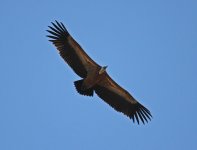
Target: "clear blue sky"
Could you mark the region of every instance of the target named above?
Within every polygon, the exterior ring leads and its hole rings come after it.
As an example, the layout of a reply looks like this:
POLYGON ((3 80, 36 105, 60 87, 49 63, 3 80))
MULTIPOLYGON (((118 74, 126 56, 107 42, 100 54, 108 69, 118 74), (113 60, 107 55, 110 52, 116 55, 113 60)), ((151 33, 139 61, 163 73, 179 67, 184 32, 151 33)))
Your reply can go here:
POLYGON ((197 144, 197 44, 197 0, 192 0, 129 0, 121 1, 107 0, 91 1, 61 0, 57 1, 39 0, 20 0, 16 1, 6 0, 0 0, 0 7, 0 78, 0 150, 92 150, 145 150, 176 150, 197 150, 197 144), (134 97, 151 110, 154 119, 146 125, 133 124, 131 120, 114 110, 96 96, 92 98, 82 96, 77 93, 73 85, 73 81, 80 79, 62 60, 54 47, 45 36, 47 27, 54 20, 62 21, 73 36, 93 59, 101 65, 108 65, 108 71, 112 78, 131 93, 134 97))

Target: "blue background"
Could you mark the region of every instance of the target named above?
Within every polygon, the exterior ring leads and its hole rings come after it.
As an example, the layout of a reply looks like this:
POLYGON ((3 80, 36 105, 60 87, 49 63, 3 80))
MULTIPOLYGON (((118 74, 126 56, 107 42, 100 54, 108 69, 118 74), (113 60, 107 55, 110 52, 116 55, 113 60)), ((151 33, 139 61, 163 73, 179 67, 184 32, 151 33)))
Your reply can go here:
POLYGON ((197 150, 197 145, 197 66, 197 0, 128 0, 122 1, 106 0, 92 1, 88 0, 78 1, 59 0, 55 1, 41 0, 20 0, 16 1, 6 0, 0 0, 0 7, 0 122, 0 150, 59 150, 72 149, 85 150, 92 149, 97 150, 106 149, 121 150, 140 150, 144 149, 175 150, 197 150), (114 80, 126 89, 152 112, 153 120, 145 125, 133 124, 128 118, 114 110, 96 96, 92 98, 82 96, 77 93, 73 85, 73 81, 80 79, 63 61, 52 44, 48 42, 45 31, 54 19, 63 22, 71 34, 92 58, 101 65, 108 65, 108 72, 114 80))

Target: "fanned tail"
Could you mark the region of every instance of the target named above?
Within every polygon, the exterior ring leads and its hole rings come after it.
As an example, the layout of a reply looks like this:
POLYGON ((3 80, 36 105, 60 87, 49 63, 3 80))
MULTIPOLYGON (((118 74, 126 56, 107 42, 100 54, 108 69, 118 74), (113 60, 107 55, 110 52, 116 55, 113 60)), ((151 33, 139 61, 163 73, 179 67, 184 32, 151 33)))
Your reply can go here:
POLYGON ((76 90, 77 90, 79 94, 87 96, 93 96, 94 91, 93 90, 92 88, 85 90, 82 89, 83 80, 85 79, 83 79, 81 80, 75 81, 74 84, 76 88, 76 90))

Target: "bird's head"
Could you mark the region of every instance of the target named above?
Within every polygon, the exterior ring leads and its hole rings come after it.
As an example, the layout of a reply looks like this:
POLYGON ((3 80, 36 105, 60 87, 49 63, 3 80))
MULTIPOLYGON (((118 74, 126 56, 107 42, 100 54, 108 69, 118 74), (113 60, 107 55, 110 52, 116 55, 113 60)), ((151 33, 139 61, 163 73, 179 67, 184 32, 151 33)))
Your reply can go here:
POLYGON ((99 70, 99 74, 101 74, 105 72, 107 67, 109 66, 105 66, 101 67, 101 69, 99 70))

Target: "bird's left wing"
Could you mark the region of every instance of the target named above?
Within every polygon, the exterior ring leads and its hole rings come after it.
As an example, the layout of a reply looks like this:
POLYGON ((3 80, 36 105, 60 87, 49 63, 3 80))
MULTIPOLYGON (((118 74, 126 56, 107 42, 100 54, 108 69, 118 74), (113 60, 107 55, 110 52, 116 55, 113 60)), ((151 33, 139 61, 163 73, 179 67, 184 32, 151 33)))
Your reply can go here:
POLYGON ((102 99, 117 111, 121 112, 130 118, 132 118, 133 122, 137 121, 138 125, 141 119, 142 123, 143 122, 144 125, 145 121, 148 122, 148 118, 150 121, 152 116, 150 112, 150 111, 141 104, 136 100, 125 90, 121 87, 114 81, 113 81, 107 73, 105 73, 105 79, 98 83, 95 88, 95 91, 100 98, 102 99))
POLYGON ((51 22, 53 26, 49 26, 50 30, 46 30, 51 34, 47 36, 51 39, 48 41, 50 41, 55 45, 61 56, 69 66, 73 69, 76 74, 83 78, 85 78, 87 75, 88 70, 92 69, 90 68, 100 67, 98 64, 89 57, 78 43, 74 40, 65 27, 60 21, 60 23, 56 21, 56 23, 51 22))

